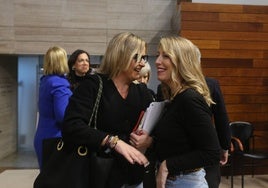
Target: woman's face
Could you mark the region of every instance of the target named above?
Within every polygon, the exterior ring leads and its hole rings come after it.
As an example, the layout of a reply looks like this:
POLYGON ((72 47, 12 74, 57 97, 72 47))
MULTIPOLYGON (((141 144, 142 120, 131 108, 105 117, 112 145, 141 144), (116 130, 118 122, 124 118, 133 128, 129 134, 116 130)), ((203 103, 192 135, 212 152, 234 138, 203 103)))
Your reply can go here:
POLYGON ((158 80, 168 85, 170 84, 167 84, 171 82, 171 78, 172 68, 173 68, 171 60, 168 55, 166 55, 164 51, 162 49, 159 49, 158 53, 157 51, 157 58, 155 62, 157 70, 157 74, 158 80))
POLYGON ((138 82, 142 83, 147 84, 149 80, 149 74, 147 73, 143 75, 140 75, 139 80, 138 78, 138 82))
POLYGON ((75 64, 73 66, 75 73, 78 76, 83 76, 88 72, 90 67, 89 58, 87 54, 85 53, 83 53, 79 55, 76 60, 75 64))
POLYGON ((141 69, 145 66, 146 61, 145 56, 146 56, 145 51, 145 49, 144 49, 141 54, 142 58, 141 57, 141 61, 139 61, 138 63, 137 58, 135 55, 132 59, 129 67, 125 72, 125 74, 129 81, 131 82, 135 80, 138 80, 140 78, 140 74, 139 73, 141 69))

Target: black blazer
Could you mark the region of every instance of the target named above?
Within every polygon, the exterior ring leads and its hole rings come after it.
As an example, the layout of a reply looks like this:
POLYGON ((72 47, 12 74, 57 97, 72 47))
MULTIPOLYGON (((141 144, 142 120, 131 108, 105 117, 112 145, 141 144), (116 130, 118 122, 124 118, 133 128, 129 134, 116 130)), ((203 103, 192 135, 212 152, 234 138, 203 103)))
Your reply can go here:
POLYGON ((223 150, 228 150, 230 146, 231 134, 229 124, 229 120, 225 105, 224 99, 218 81, 215 79, 206 77, 206 81, 210 91, 211 96, 213 100, 216 104, 211 106, 212 111, 214 120, 215 127, 218 135, 219 141, 221 146, 223 150))

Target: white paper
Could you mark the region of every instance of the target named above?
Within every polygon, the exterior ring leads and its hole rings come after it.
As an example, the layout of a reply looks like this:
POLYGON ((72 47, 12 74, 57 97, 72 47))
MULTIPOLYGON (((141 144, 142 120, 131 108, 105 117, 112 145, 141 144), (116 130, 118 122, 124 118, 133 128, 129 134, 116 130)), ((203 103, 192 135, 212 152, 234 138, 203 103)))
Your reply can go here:
POLYGON ((161 102, 152 102, 146 110, 141 121, 139 128, 145 130, 149 135, 155 126, 157 122, 161 116, 165 106, 167 103, 167 101, 163 101, 161 102))

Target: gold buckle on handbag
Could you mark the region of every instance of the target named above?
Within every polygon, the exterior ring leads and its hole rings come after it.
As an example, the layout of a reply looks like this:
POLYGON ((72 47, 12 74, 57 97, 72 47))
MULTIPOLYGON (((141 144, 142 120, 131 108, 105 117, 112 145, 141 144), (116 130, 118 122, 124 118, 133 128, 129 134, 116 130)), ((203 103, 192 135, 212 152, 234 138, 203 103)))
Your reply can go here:
POLYGON ((88 152, 88 150, 86 146, 79 146, 77 150, 78 154, 81 156, 86 156, 88 152))
POLYGON ((57 145, 57 150, 59 151, 63 148, 64 142, 61 140, 60 140, 57 145))

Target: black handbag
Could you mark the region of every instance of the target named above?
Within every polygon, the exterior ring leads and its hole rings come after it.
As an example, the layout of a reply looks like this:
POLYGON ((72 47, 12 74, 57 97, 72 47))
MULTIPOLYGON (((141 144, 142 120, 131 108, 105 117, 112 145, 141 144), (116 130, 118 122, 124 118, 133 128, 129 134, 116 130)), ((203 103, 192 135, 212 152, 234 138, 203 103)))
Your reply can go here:
MULTIPOLYGON (((80 146, 68 145, 63 142, 62 138, 51 138, 43 141, 43 167, 40 171, 34 182, 34 188, 105 188, 108 179, 113 165, 115 160, 103 153, 101 157, 97 152, 90 152, 86 146, 80 146)), ((94 128, 96 128, 97 115, 99 103, 101 97, 103 84, 101 78, 98 76, 100 82, 95 104, 94 105, 92 114, 90 118, 89 127, 94 117, 94 128)))

